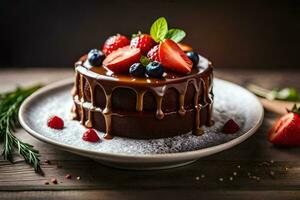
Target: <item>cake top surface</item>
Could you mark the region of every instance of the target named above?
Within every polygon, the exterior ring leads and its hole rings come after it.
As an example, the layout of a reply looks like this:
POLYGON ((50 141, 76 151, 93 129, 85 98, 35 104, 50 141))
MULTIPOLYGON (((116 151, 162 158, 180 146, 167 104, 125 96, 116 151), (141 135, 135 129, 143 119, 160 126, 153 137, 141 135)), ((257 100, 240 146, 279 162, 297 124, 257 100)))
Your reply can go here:
POLYGON ((190 74, 184 75, 175 72, 169 71, 164 73, 164 77, 162 78, 143 77, 139 77, 131 76, 127 74, 116 74, 104 67, 96 67, 91 65, 87 60, 87 56, 83 56, 81 61, 76 64, 76 70, 85 75, 92 78, 102 80, 122 82, 128 84, 154 85, 158 85, 163 84, 185 80, 192 78, 198 75, 204 75, 212 69, 211 64, 207 59, 199 55, 199 62, 197 66, 192 68, 190 74))
POLYGON ((207 59, 201 56, 188 45, 180 42, 187 35, 183 30, 176 28, 169 28, 166 19, 160 16, 152 25, 150 29, 149 34, 140 32, 132 35, 131 39, 121 34, 117 34, 109 37, 104 43, 101 50, 93 49, 86 55, 81 58, 75 65, 77 71, 89 77, 102 80, 129 84, 156 85, 179 82, 197 76, 206 74, 212 70, 211 64, 207 59))

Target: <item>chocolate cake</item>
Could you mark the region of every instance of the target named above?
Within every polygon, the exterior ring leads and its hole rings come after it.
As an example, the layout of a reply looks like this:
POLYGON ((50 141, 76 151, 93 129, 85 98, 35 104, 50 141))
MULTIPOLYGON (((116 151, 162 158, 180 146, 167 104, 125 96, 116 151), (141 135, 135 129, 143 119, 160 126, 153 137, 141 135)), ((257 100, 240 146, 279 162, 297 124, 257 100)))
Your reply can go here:
POLYGON ((127 137, 141 139, 169 137, 187 133, 191 131, 198 136, 203 133, 201 126, 212 126, 213 88, 213 69, 211 63, 205 58, 193 52, 187 53, 171 39, 154 40, 155 36, 144 34, 137 36, 139 40, 135 41, 133 46, 126 41, 126 37, 119 34, 108 39, 104 45, 102 51, 93 50, 89 54, 82 57, 75 65, 75 84, 72 92, 74 103, 72 110, 73 118, 79 120, 81 124, 88 128, 93 128, 105 133, 105 138, 109 139, 115 136, 127 137))

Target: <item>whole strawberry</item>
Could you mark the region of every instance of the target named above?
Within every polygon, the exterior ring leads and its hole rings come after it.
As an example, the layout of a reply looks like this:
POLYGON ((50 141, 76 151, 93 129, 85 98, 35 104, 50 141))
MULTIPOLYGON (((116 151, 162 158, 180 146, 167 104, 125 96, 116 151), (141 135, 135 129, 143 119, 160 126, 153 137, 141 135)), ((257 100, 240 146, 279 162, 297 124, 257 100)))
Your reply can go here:
POLYGON ((148 51, 156 44, 155 42, 150 35, 146 34, 139 34, 137 35, 131 39, 130 46, 133 48, 137 48, 141 49, 141 51, 143 55, 147 55, 148 51))
POLYGON ((119 48, 126 46, 130 44, 130 42, 128 38, 122 35, 118 34, 117 35, 111 36, 106 40, 103 46, 102 51, 105 55, 106 56, 110 54, 112 52, 118 49, 119 48))
POLYGON ((294 105, 293 109, 276 121, 271 128, 268 133, 268 138, 271 143, 281 146, 300 146, 300 108, 295 105, 294 105))
POLYGON ((49 118, 47 123, 48 127, 55 129, 63 129, 64 125, 64 121, 59 117, 57 116, 53 116, 49 118))
POLYGON ((147 56, 151 61, 160 61, 159 59, 159 55, 158 53, 159 49, 159 45, 154 46, 148 53, 147 56))

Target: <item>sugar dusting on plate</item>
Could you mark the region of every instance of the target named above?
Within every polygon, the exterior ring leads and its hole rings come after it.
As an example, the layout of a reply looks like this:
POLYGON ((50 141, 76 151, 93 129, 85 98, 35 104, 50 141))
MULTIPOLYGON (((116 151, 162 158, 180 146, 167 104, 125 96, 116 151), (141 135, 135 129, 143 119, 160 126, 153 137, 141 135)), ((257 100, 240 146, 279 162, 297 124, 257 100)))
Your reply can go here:
POLYGON ((98 133, 102 140, 97 143, 91 143, 82 140, 82 135, 86 129, 78 121, 74 121, 69 119, 70 110, 72 103, 70 92, 71 87, 64 87, 51 93, 47 96, 43 96, 31 106, 27 113, 27 122, 31 128, 42 135, 59 143, 67 144, 79 148, 101 152, 116 153, 123 153, 133 155, 140 154, 144 155, 149 154, 160 154, 182 152, 197 150, 221 144, 236 138, 250 129, 256 119, 254 114, 255 110, 251 102, 255 98, 242 88, 236 87, 233 91, 232 87, 228 87, 229 83, 218 80, 215 80, 214 85, 215 100, 213 118, 215 123, 211 128, 203 127, 205 133, 201 136, 196 136, 189 133, 169 138, 142 140, 138 140, 126 138, 115 137, 111 140, 107 140, 103 139, 103 133, 99 132, 98 133), (225 134, 220 131, 224 123, 231 118, 240 125, 241 129, 237 134, 225 134), (50 129, 47 125, 47 119, 53 115, 57 115, 63 118, 65 125, 64 130, 58 130, 50 129))

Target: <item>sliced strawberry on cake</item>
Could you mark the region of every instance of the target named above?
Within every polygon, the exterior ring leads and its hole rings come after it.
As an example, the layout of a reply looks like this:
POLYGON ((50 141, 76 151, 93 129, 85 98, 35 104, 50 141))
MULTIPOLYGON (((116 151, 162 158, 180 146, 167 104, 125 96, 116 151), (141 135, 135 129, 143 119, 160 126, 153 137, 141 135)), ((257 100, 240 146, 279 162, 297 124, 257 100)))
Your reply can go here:
POLYGON ((141 50, 138 48, 131 48, 130 46, 126 46, 118 49, 114 51, 106 57, 104 61, 103 62, 103 66, 112 71, 115 73, 128 73, 130 66, 135 63, 139 62, 139 61, 141 57, 141 50))
POLYGON ((161 63, 164 67, 166 69, 172 71, 178 72, 183 74, 187 74, 190 73, 193 65, 192 61, 190 60, 184 52, 178 45, 177 43, 170 39, 166 39, 160 43, 159 49, 158 54, 159 52, 159 58, 161 63))

